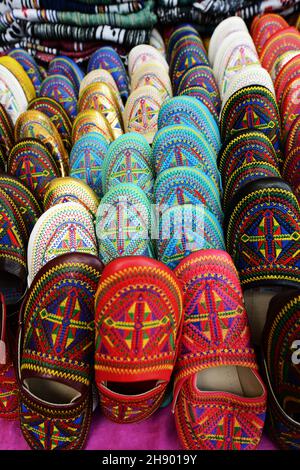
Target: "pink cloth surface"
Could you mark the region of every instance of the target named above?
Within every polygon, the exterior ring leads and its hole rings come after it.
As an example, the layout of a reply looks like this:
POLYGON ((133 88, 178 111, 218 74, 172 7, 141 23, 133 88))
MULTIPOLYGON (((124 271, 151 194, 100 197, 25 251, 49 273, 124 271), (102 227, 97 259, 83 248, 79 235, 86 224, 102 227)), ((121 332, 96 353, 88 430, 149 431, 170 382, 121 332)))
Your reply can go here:
MULTIPOLYGON (((177 437, 174 418, 169 407, 158 411, 148 420, 140 423, 124 425, 111 422, 99 414, 99 409, 96 410, 94 416, 86 447, 86 450, 177 450, 181 449, 179 441, 177 437)), ((0 450, 28 450, 29 447, 23 437, 17 421, 11 422, 0 419, 0 450)), ((260 450, 275 450, 276 448, 268 438, 264 436, 258 448, 260 450)))

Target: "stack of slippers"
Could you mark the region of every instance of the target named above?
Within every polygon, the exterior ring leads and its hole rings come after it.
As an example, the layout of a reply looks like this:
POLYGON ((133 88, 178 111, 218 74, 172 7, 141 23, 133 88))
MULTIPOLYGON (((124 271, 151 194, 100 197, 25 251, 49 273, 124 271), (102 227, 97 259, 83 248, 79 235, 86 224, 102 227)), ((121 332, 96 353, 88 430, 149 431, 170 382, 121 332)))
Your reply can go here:
MULTIPOLYGON (((276 293, 299 284, 298 272, 299 256, 299 206, 291 189, 282 178, 281 174, 283 161, 281 124, 272 77, 272 63, 267 72, 265 61, 261 63, 253 41, 242 19, 230 18, 219 25, 212 37, 209 54, 217 73, 218 82, 222 103, 220 118, 220 128, 223 144, 218 161, 223 183, 224 230, 226 235, 226 246, 237 267, 243 289, 254 341, 259 344, 266 317, 269 301, 276 293), (215 45, 224 37, 223 47, 216 52, 215 45), (222 67, 218 67, 218 56, 222 57, 222 67)), ((257 29, 263 42, 268 38, 263 19, 256 19, 264 24, 257 29)), ((274 15, 271 15, 271 28, 274 28, 274 15)))
POLYGON ((297 197, 299 118, 291 119, 298 109, 294 102, 298 86, 299 33, 273 14, 255 18, 250 34, 242 18, 228 18, 216 28, 207 51, 195 27, 184 23, 175 28, 164 46, 158 33, 153 35, 151 44, 141 44, 129 51, 127 72, 119 55, 110 47, 98 47, 90 57, 86 75, 71 58, 55 57, 49 64, 47 76, 27 53, 19 49, 0 59, 0 250, 0 417, 19 420, 23 435, 32 449, 71 450, 83 448, 88 438, 93 410, 98 404, 103 415, 116 423, 135 423, 146 419, 171 400, 179 440, 185 450, 254 450, 260 442, 265 420, 280 448, 299 447, 299 314, 300 212, 297 197), (252 342, 263 347, 263 384, 252 342), (16 349, 12 333, 16 313, 19 317, 16 349), (266 419, 268 389, 269 411, 266 419))
POLYGON ((266 15, 253 21, 251 28, 251 32, 258 49, 263 66, 269 71, 273 80, 278 104, 280 110, 284 160, 282 171, 283 176, 292 188, 299 201, 300 194, 299 191, 299 146, 300 148, 299 131, 300 121, 298 117, 299 111, 298 93, 299 89, 300 37, 299 31, 295 28, 290 26, 278 15, 266 15), (260 29, 263 29, 265 33, 261 34, 260 29))

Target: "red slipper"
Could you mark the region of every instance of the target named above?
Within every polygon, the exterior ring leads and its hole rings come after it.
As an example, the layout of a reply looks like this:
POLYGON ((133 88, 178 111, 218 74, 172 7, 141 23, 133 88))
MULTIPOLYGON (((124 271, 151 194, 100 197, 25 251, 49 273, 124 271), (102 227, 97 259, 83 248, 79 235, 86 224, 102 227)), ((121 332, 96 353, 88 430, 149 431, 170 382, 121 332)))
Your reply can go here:
POLYGON ((0 418, 9 419, 16 419, 18 416, 18 388, 15 375, 14 367, 10 355, 7 341, 6 328, 6 307, 3 294, 0 291, 0 302, 1 306, 0 315, 0 418))
POLYGON ((258 373, 254 352, 250 345, 250 334, 240 286, 237 274, 231 258, 226 252, 215 250, 203 250, 192 254, 180 263, 174 272, 183 284, 184 296, 184 315, 183 331, 175 373, 174 396, 174 410, 178 434, 184 448, 196 450, 213 450, 226 449, 247 450, 254 449, 259 443, 264 423, 266 406, 266 393, 264 385, 258 373))
POLYGON ((178 282, 172 271, 159 261, 140 256, 131 256, 114 260, 105 267, 96 294, 96 314, 95 323, 96 335, 95 358, 95 377, 100 396, 100 401, 103 413, 111 420, 124 423, 140 421, 150 416, 160 405, 164 397, 175 363, 179 336, 182 307, 182 293, 178 282))
POLYGON ((20 389, 20 422, 23 435, 30 447, 36 450, 76 450, 84 447, 90 427, 92 412, 92 394, 94 339, 94 296, 103 266, 97 257, 84 253, 72 253, 58 256, 42 267, 33 282, 23 303, 20 314, 20 324, 18 342, 18 378, 20 389))

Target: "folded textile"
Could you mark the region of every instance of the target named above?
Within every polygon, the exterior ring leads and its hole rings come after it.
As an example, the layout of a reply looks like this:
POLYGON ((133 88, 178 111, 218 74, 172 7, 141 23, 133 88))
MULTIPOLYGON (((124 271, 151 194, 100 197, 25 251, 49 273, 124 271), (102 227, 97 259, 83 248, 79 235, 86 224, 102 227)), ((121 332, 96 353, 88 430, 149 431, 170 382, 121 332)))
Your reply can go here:
MULTIPOLYGON (((144 6, 144 0, 132 1, 125 1, 121 3, 114 2, 114 3, 101 4, 101 2, 95 5, 91 4, 84 4, 74 0, 38 0, 40 1, 32 0, 15 0, 8 2, 11 9, 24 9, 28 8, 51 9, 59 11, 73 11, 85 13, 105 13, 107 12, 125 14, 141 10, 144 6)), ((7 6, 4 8, 8 9, 10 7, 7 6)))
POLYGON ((100 41, 109 41, 125 45, 128 47, 132 47, 138 44, 148 43, 150 38, 150 30, 142 30, 118 28, 113 28, 107 25, 103 26, 86 28, 55 24, 31 24, 27 23, 25 26, 25 36, 47 39, 67 40, 80 41, 91 41, 95 40, 100 41))
POLYGON ((199 2, 194 1, 189 4, 178 3, 178 0, 160 0, 156 13, 161 24, 170 24, 182 22, 191 22, 196 23, 199 31, 212 32, 215 27, 223 20, 229 16, 233 15, 237 15, 246 20, 248 20, 259 14, 272 11, 285 15, 290 15, 300 10, 300 0, 288 0, 284 2, 277 0, 268 0, 256 1, 236 0, 216 1, 206 0, 199 2))
POLYGON ((109 25, 114 27, 135 28, 150 28, 154 26, 157 19, 156 14, 152 11, 154 4, 153 0, 146 1, 145 8, 137 12, 126 14, 122 14, 117 12, 99 13, 95 13, 91 14, 78 11, 58 11, 53 8, 45 10, 46 9, 14 9, 12 12, 13 17, 17 20, 23 20, 34 23, 49 23, 75 25, 80 27, 91 26, 109 25))

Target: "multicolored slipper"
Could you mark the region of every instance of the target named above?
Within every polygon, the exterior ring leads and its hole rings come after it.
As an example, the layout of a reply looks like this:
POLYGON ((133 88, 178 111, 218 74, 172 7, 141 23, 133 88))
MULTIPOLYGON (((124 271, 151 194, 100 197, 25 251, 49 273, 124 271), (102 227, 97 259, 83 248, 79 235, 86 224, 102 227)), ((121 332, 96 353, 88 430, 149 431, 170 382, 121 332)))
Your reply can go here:
POLYGON ((157 131, 157 126, 158 114, 163 102, 163 98, 157 89, 149 85, 138 88, 130 94, 125 106, 124 117, 125 132, 136 132, 144 136, 150 144, 151 144, 157 131))
POLYGON ((81 94, 77 104, 79 111, 84 111, 94 109, 100 112, 105 117, 109 124, 114 138, 115 139, 124 133, 123 130, 123 121, 121 109, 120 109, 117 98, 113 89, 108 83, 97 82, 89 85, 85 88, 81 94))
POLYGON ((75 202, 81 204, 85 209, 89 211, 92 217, 96 217, 96 213, 99 205, 99 199, 93 190, 85 183, 76 178, 68 177, 58 178, 51 181, 47 186, 44 198, 44 209, 46 212, 49 208, 59 204, 69 202, 75 202))
POLYGON ((230 257, 226 252, 215 250, 202 250, 185 258, 175 269, 175 274, 183 286, 184 296, 184 317, 183 330, 175 372, 174 397, 173 405, 178 435, 184 448, 191 450, 248 450, 255 449, 260 441, 264 424, 266 408, 266 390, 259 375, 254 351, 251 346, 247 317, 237 273, 230 257))
POLYGON ((154 257, 154 251, 152 246, 151 237, 153 226, 153 217, 150 202, 144 192, 137 185, 130 183, 120 183, 112 188, 103 197, 98 209, 96 219, 96 231, 99 249, 99 256, 105 264, 119 257, 135 255, 154 257))
POLYGON ((206 89, 209 93, 211 100, 212 101, 217 113, 219 113, 221 108, 221 103, 220 99, 219 90, 214 76, 211 67, 203 65, 198 65, 186 70, 182 77, 178 87, 178 94, 182 94, 186 90, 195 87, 202 87, 206 89))
POLYGON ((183 167, 179 166, 166 170, 159 174, 156 180, 154 188, 154 195, 156 204, 159 205, 161 212, 172 206, 187 204, 192 204, 196 205, 200 203, 206 205, 209 210, 215 215, 221 224, 223 219, 223 214, 220 201, 220 194, 211 178, 205 174, 202 170, 196 167, 183 167))
POLYGON ((27 74, 31 81, 34 87, 37 94, 38 95, 41 84, 43 79, 38 66, 34 58, 25 50, 20 48, 16 48, 8 52, 7 56, 8 55, 16 60, 23 68, 27 74))
POLYGON ((74 145, 79 139, 87 134, 92 133, 97 133, 104 137, 108 143, 114 140, 111 128, 106 118, 98 111, 94 109, 90 109, 79 113, 73 124, 72 133, 72 141, 74 145))
POLYGON ((13 123, 9 115, 1 103, 0 105, 0 149, 2 153, 5 160, 6 161, 10 151, 13 146, 14 142, 14 136, 13 123))
POLYGON ((103 162, 102 177, 103 191, 106 192, 120 183, 133 183, 140 187, 147 195, 151 200, 153 196, 153 191, 154 177, 152 167, 152 154, 151 149, 147 141, 143 136, 136 133, 127 133, 114 141, 110 146, 103 162))
POLYGON ((155 163, 155 169, 157 175, 163 171, 172 167, 183 166, 199 167, 203 171, 210 176, 217 186, 220 187, 220 177, 216 162, 216 153, 208 141, 205 135, 199 130, 183 125, 171 125, 165 127, 158 131, 153 142, 152 150, 155 163))
POLYGON ((108 150, 108 142, 103 136, 95 132, 89 132, 77 140, 73 146, 70 155, 70 176, 80 179, 89 185, 100 198, 103 194, 102 181, 102 168, 103 162, 108 150))
POLYGON ((145 64, 154 61, 158 62, 164 70, 168 73, 169 69, 169 66, 165 59, 159 51, 154 47, 147 44, 140 44, 131 49, 128 56, 128 71, 131 78, 137 70, 141 68, 145 64))
POLYGON ((300 200, 300 171, 299 173, 300 165, 300 145, 294 147, 291 151, 287 153, 285 159, 282 170, 282 175, 285 179, 291 186, 299 202, 300 200))
POLYGON ((64 75, 58 74, 48 76, 41 84, 39 95, 43 97, 48 97, 53 99, 59 103, 63 107, 67 114, 72 120, 76 118, 77 114, 77 94, 74 86, 70 80, 64 75))
POLYGON ((149 85, 155 87, 159 92, 162 96, 163 100, 165 100, 173 96, 172 88, 170 80, 168 73, 158 60, 150 61, 140 66, 132 76, 131 79, 131 90, 133 91, 139 87, 149 85))
POLYGON ((121 423, 137 422, 147 418, 157 410, 162 402, 174 367, 181 330, 182 296, 180 285, 171 270, 156 260, 138 256, 121 258, 111 262, 104 270, 96 293, 95 302, 96 313, 95 322, 96 337, 95 342, 95 377, 100 396, 100 405, 103 412, 109 419, 121 423))
POLYGON ((50 181, 60 176, 60 171, 55 160, 44 144, 42 144, 39 140, 27 138, 29 139, 23 139, 13 146, 9 155, 8 162, 8 172, 18 178, 37 198, 38 202, 42 205, 46 188, 50 181))
POLYGON ((22 434, 31 448, 37 450, 63 450, 80 449, 84 447, 89 430, 92 412, 92 361, 94 350, 94 297, 103 266, 96 256, 74 253, 56 258, 43 267, 34 281, 22 306, 20 314, 18 362, 18 378, 20 389, 20 419, 22 434))
POLYGON ((278 156, 278 159, 281 160, 281 136, 279 112, 274 95, 266 88, 262 86, 248 86, 239 90, 231 96, 225 105, 221 113, 220 123, 221 135, 223 140, 227 139, 230 135, 234 135, 238 130, 245 129, 254 129, 261 130, 271 141, 278 156))
POLYGON ((168 99, 162 106, 159 112, 158 121, 158 129, 174 124, 179 125, 191 126, 203 132, 211 145, 217 154, 219 152, 221 144, 219 128, 215 120, 205 105, 195 98, 188 96, 182 96, 168 99))
POLYGON ((58 204, 44 212, 36 224, 29 238, 27 254, 28 268, 28 285, 30 285, 39 271, 47 262, 60 255, 68 253, 85 253, 97 256, 98 252, 93 219, 89 212, 81 204, 73 202, 65 202, 67 203, 58 204))
POLYGON ((4 173, 0 174, 0 186, 3 191, 13 200, 19 211, 23 220, 24 224, 26 228, 26 233, 29 235, 31 232, 38 219, 42 213, 41 205, 38 202, 35 197, 32 193, 17 177, 4 173))
POLYGON ((234 171, 243 166, 254 162, 261 163, 268 163, 278 168, 279 166, 276 153, 272 144, 268 137, 262 132, 258 130, 249 130, 240 130, 228 139, 223 145, 218 157, 218 166, 221 173, 224 187, 226 186, 228 180, 234 171))
POLYGON ((93 70, 102 68, 109 71, 113 77, 117 85, 122 98, 125 100, 128 98, 129 92, 129 88, 127 75, 126 70, 120 57, 114 49, 110 47, 102 47, 95 52, 90 58, 88 63, 87 72, 91 72, 93 70))
POLYGON ((300 364, 299 355, 300 347, 299 343, 300 331, 300 290, 296 289, 276 296, 270 301, 265 328, 263 332, 263 339, 264 371, 268 388, 268 409, 267 430, 281 449, 290 450, 298 450, 300 443, 300 421, 299 417, 300 403, 300 364))
POLYGON ((186 70, 194 66, 209 65, 207 55, 203 44, 199 36, 194 36, 187 39, 182 37, 177 43, 173 53, 171 57, 170 66, 170 74, 173 87, 174 93, 177 93, 178 87, 180 83, 182 77, 186 70))
POLYGON ((1 306, 0 313, 0 418, 9 419, 18 419, 18 398, 19 394, 15 374, 13 363, 11 359, 7 335, 6 314, 6 306, 3 294, 0 291, 0 302, 1 306))
POLYGON ((76 63, 75 61, 68 57, 62 56, 60 57, 55 57, 49 64, 48 71, 48 75, 54 75, 59 74, 64 76, 68 78, 72 83, 75 89, 77 96, 78 94, 81 82, 84 78, 84 74, 80 67, 76 63))
POLYGON ((230 206, 232 199, 237 192, 243 187, 247 184, 256 181, 260 179, 276 177, 274 178, 280 178, 281 176, 279 169, 275 166, 267 162, 252 162, 250 163, 246 163, 235 170, 228 179, 226 186, 223 181, 224 187, 223 198, 223 202, 224 212, 230 206))
POLYGON ((200 86, 192 86, 188 88, 187 88, 183 91, 179 93, 179 96, 185 96, 190 97, 196 99, 201 103, 206 106, 206 107, 210 112, 214 119, 217 124, 219 123, 219 115, 216 110, 212 101, 209 93, 204 87, 200 86))
POLYGON ((196 251, 207 249, 216 249, 225 250, 225 244, 222 228, 216 217, 203 204, 199 203, 198 205, 187 204, 178 206, 174 206, 166 210, 160 214, 159 223, 159 231, 157 243, 157 247, 158 259, 166 264, 169 268, 174 269, 183 258, 196 251))
POLYGON ((44 114, 53 122, 59 133, 61 137, 66 150, 71 151, 71 138, 72 126, 71 121, 69 117, 63 107, 58 102, 51 98, 47 97, 38 97, 30 102, 28 106, 28 110, 36 110, 44 114))
POLYGON ((109 71, 102 68, 100 69, 92 70, 91 72, 87 73, 81 82, 80 87, 79 94, 79 98, 86 87, 93 83, 105 83, 109 85, 113 90, 117 99, 121 111, 123 114, 124 106, 117 85, 113 77, 109 71))
POLYGON ((289 185, 279 178, 270 178, 250 183, 237 192, 232 200, 230 209, 225 213, 224 230, 227 236, 227 249, 233 258, 239 274, 242 286, 245 292, 245 301, 253 336, 253 341, 259 343, 270 299, 284 288, 298 287, 300 280, 300 214, 298 202, 289 185))
POLYGON ((21 85, 18 80, 10 70, 9 70, 2 64, 0 66, 1 88, 1 96, 0 103, 4 108, 13 124, 14 125, 21 114, 26 111, 28 105, 28 101, 25 93, 21 85))
POLYGON ((19 210, 13 200, 4 190, 0 189, 0 209, 1 213, 0 226, 0 291, 4 296, 6 305, 14 305, 18 303, 23 296, 26 290, 26 278, 27 274, 26 259, 26 246, 28 238, 27 230, 19 210))
POLYGON ((15 138, 16 142, 26 138, 35 138, 43 143, 54 158, 62 176, 67 176, 69 169, 69 157, 62 141, 61 137, 52 121, 47 116, 41 112, 36 110, 28 110, 19 116, 14 129, 15 138))

